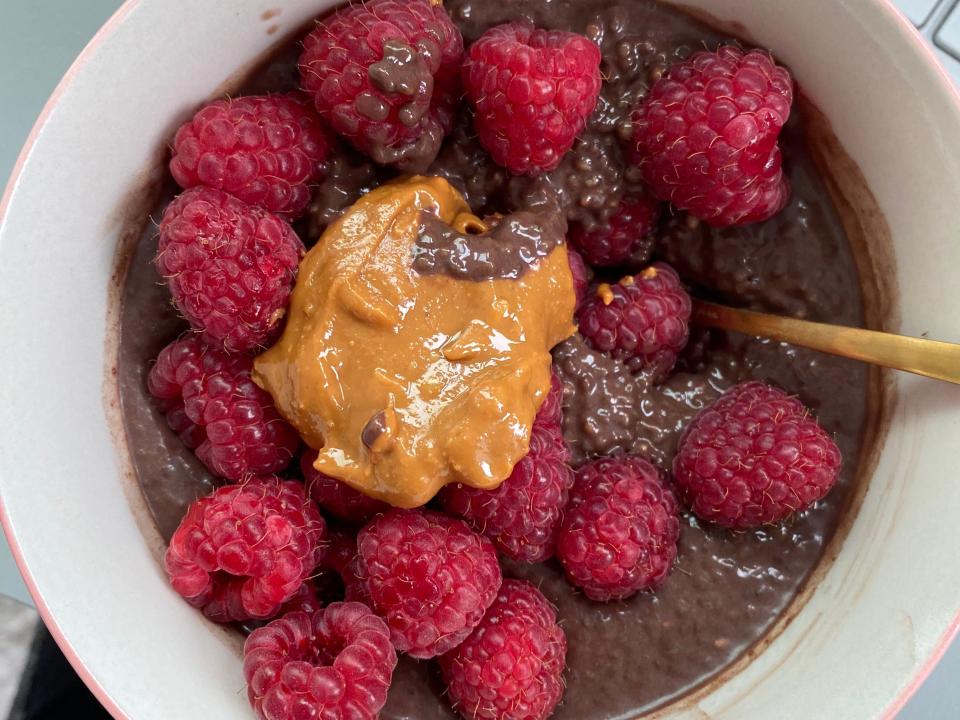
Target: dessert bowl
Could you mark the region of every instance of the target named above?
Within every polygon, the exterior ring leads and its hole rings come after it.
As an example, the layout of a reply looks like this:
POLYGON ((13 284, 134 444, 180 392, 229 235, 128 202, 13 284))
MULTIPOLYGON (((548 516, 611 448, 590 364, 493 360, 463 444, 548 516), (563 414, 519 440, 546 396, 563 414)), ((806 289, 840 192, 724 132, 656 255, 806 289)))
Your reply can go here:
MULTIPOLYGON (((0 325, 9 345, 3 361, 0 491, 4 527, 31 592, 46 622, 74 666, 115 718, 246 717, 249 712, 239 671, 239 637, 207 622, 171 591, 158 560, 163 548, 134 478, 119 409, 117 370, 119 299, 129 254, 155 191, 173 130, 204 100, 230 90, 252 61, 333 3, 294 0, 274 9, 249 1, 203 4, 131 0, 105 26, 60 84, 28 141, 0 206, 0 325)), ((657 711, 663 717, 763 718, 772 710, 784 717, 873 717, 894 714, 929 670, 958 627, 960 569, 952 560, 960 538, 954 519, 960 510, 960 496, 952 490, 953 439, 960 424, 960 390, 919 378, 874 373, 870 431, 857 492, 819 568, 774 630, 734 665, 692 693, 657 711)), ((949 216, 960 188, 960 152, 951 141, 960 133, 960 104, 949 82, 906 22, 885 2, 750 3, 736 0, 701 0, 684 6, 762 47, 770 47, 791 69, 808 99, 830 120, 814 123, 819 155, 859 260, 868 325, 878 328, 960 342, 953 269, 960 261, 949 216)))

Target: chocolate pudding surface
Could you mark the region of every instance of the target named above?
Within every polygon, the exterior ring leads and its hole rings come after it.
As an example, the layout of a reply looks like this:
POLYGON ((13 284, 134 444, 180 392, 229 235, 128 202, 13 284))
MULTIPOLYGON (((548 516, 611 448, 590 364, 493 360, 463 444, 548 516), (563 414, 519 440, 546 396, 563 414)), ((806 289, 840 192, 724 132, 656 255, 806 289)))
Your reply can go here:
MULTIPOLYGON (((640 453, 668 469, 681 431, 695 413, 732 385, 749 377, 769 381, 798 396, 835 438, 846 460, 837 487, 821 502, 783 524, 740 534, 701 526, 692 516, 684 515, 677 564, 657 594, 642 593, 624 602, 593 603, 566 583, 557 562, 529 566, 505 561, 505 574, 532 580, 557 607, 569 644, 565 697, 553 716, 560 719, 633 718, 685 695, 736 661, 775 625, 812 575, 852 498, 867 425, 869 377, 866 366, 783 344, 693 328, 690 344, 674 374, 658 385, 596 352, 577 334, 554 349, 555 367, 564 383, 564 432, 576 465, 606 454, 640 453)), ((602 47, 604 83, 599 103, 583 134, 556 170, 536 178, 512 177, 491 162, 476 140, 465 111, 427 172, 445 177, 463 192, 475 213, 546 212, 586 226, 604 222, 639 181, 622 156, 632 108, 668 66, 702 48, 733 39, 682 13, 652 0, 627 0, 613 5, 567 0, 520 0, 510 3, 447 0, 445 4, 468 44, 491 25, 527 16, 541 27, 580 31, 602 47)), ((808 109, 801 97, 782 138, 785 167, 794 191, 788 207, 771 221, 742 228, 714 229, 680 212, 666 213, 655 235, 618 274, 644 267, 652 258, 670 262, 698 296, 765 311, 855 326, 865 324, 860 280, 851 246, 811 153, 805 119, 808 109)), ((122 296, 118 380, 128 445, 143 494, 161 535, 168 540, 191 501, 209 492, 217 482, 169 428, 147 393, 146 376, 160 349, 188 328, 175 311, 152 261, 156 251, 156 226, 164 207, 176 191, 171 183, 163 188, 132 256, 122 296)), ((344 145, 334 149, 308 215, 294 226, 309 247, 340 210, 396 172, 377 166, 344 145)), ((401 657, 382 718, 454 718, 433 664, 401 657)), ((298 37, 250 75, 238 92, 249 94, 295 89, 298 37)))

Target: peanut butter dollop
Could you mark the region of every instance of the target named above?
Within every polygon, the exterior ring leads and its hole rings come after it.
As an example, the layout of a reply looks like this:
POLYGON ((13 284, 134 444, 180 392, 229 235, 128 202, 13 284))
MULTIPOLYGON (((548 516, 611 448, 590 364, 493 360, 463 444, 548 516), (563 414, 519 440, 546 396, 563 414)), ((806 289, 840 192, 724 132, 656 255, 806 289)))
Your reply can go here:
POLYGON ((445 483, 456 482, 488 489, 498 486, 527 451, 533 418, 550 387, 551 347, 572 334, 575 297, 561 227, 549 221, 538 227, 524 218, 488 233, 486 224, 471 213, 462 196, 441 178, 415 176, 388 183, 367 194, 331 225, 301 263, 282 339, 255 360, 254 380, 271 393, 281 413, 319 453, 315 467, 369 495, 401 507, 415 507, 428 502, 445 483), (510 243, 505 227, 524 233, 520 253, 529 254, 532 233, 544 233, 524 272, 499 278, 494 269, 476 280, 469 273, 416 271, 414 257, 442 244, 445 263, 470 262, 472 237, 481 242, 475 256, 490 265, 490 242, 510 243))

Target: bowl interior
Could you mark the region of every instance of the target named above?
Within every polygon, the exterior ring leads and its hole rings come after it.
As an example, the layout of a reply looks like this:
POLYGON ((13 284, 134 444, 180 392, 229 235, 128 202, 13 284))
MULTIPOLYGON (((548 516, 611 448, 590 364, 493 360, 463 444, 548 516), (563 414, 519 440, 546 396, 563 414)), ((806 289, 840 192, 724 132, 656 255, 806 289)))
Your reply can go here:
MULTIPOLYGON (((0 233, 0 325, 8 350, 0 359, 4 380, 0 393, 0 492, 4 523, 39 608, 71 659, 115 716, 145 720, 175 717, 247 717, 236 639, 205 622, 169 589, 157 559, 160 548, 129 468, 112 377, 116 355, 116 299, 123 275, 116 254, 131 242, 129 215, 152 180, 172 131, 188 113, 273 44, 332 3, 289 0, 276 15, 251 0, 197 4, 184 0, 140 0, 127 3, 70 71, 38 125, 5 198, 0 233)), ((890 709, 940 646, 960 606, 960 567, 953 561, 960 494, 952 490, 951 448, 960 426, 960 390, 917 378, 890 375, 887 437, 855 523, 816 588, 785 630, 746 667, 662 712, 672 717, 763 718, 775 706, 791 717, 873 717, 890 709)), ((836 174, 838 197, 850 207, 873 250, 869 255, 879 286, 896 289, 898 315, 887 305, 873 307, 876 321, 907 333, 960 341, 952 268, 960 265, 960 247, 946 221, 960 191, 960 112, 952 91, 910 29, 887 4, 874 0, 858 3, 725 0, 697 0, 686 5, 740 25, 739 31, 772 48, 791 66, 806 94, 829 116, 835 135, 863 173, 879 208, 843 179, 842 155, 825 148, 836 174)))

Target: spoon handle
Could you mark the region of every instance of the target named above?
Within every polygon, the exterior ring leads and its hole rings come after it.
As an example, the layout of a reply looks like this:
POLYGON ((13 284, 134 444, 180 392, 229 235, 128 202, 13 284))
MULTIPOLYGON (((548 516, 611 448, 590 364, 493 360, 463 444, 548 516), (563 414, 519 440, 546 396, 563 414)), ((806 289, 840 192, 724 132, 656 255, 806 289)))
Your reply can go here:
POLYGON ((869 330, 819 323, 731 308, 695 299, 692 318, 695 324, 767 338, 877 365, 909 372, 953 383, 960 384, 960 345, 869 330))

